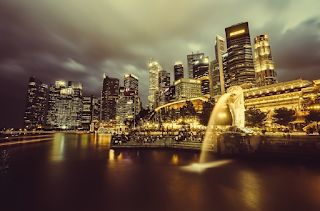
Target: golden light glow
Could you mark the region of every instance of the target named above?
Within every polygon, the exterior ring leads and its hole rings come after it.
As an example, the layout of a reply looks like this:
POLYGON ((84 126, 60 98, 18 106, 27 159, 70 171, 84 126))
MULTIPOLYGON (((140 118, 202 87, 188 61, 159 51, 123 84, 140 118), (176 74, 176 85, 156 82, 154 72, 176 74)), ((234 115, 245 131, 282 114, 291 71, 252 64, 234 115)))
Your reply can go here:
POLYGON ((233 36, 245 33, 245 29, 243 29, 233 32, 230 33, 230 37, 233 36))
POLYGON ((226 113, 219 113, 218 116, 220 118, 225 118, 227 116, 226 113))
POLYGON ((171 163, 177 165, 179 163, 179 159, 177 155, 175 153, 172 158, 171 163))

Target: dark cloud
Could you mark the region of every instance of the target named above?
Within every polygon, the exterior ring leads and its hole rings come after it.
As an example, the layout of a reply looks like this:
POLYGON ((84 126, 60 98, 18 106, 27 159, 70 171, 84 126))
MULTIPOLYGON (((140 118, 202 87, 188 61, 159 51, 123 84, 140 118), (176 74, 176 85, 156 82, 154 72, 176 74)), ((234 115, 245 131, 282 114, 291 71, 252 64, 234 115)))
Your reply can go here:
POLYGON ((155 58, 162 66, 166 70, 173 74, 173 66, 176 61, 182 61, 186 69, 186 55, 197 51, 204 52, 212 60, 214 56, 214 41, 216 35, 225 36, 225 27, 248 20, 252 39, 258 34, 268 34, 275 63, 275 67, 279 76, 279 81, 291 80, 300 77, 310 80, 320 78, 319 70, 319 51, 320 39, 318 10, 320 2, 316 0, 301 1, 289 1, 265 0, 264 1, 238 0, 215 1, 209 0, 196 1, 170 0, 155 1, 141 0, 132 1, 124 0, 97 0, 93 2, 85 0, 53 1, 31 0, 26 1, 16 0, 1 0, 0 5, 0 94, 1 98, 0 109, 0 127, 9 126, 22 126, 23 115, 29 76, 35 76, 47 84, 52 84, 55 80, 78 81, 83 83, 85 95, 92 93, 99 96, 100 92, 103 72, 112 77, 118 77, 123 85, 123 74, 132 73, 139 77, 139 93, 145 106, 147 102, 148 86, 148 61, 150 57, 155 58))

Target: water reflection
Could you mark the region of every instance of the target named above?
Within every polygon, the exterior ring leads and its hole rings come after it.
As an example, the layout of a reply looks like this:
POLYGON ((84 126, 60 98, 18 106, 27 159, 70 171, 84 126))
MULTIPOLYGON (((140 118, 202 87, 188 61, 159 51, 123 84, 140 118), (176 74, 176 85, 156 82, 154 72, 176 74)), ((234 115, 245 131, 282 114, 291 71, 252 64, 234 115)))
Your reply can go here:
POLYGON ((96 134, 94 138, 95 140, 95 145, 96 145, 98 149, 103 149, 110 148, 111 136, 110 134, 96 134))
POLYGON ((173 154, 172 159, 170 163, 175 165, 179 164, 179 158, 177 154, 173 154))
POLYGON ((194 163, 188 166, 185 166, 181 168, 184 170, 196 172, 201 172, 209 168, 219 167, 220 166, 225 165, 232 162, 232 160, 223 160, 221 161, 215 161, 203 163, 194 163))
POLYGON ((260 203, 261 197, 262 199, 261 195, 263 188, 261 185, 261 181, 259 181, 259 180, 256 173, 246 170, 239 172, 239 179, 241 187, 241 193, 242 199, 245 203, 246 201, 247 206, 255 210, 260 210, 261 206, 260 203))
POLYGON ((63 133, 57 133, 53 135, 55 136, 54 137, 52 143, 51 153, 49 154, 50 158, 51 161, 55 162, 59 162, 63 160, 64 158, 64 152, 65 138, 65 134, 63 133))
POLYGON ((238 210, 299 210, 318 211, 320 207, 320 202, 317 197, 320 193, 320 170, 316 168, 298 168, 276 162, 258 162, 250 160, 216 160, 212 159, 203 165, 193 164, 199 161, 199 153, 175 150, 154 150, 150 149, 130 150, 117 150, 109 149, 111 138, 107 135, 85 134, 81 135, 62 134, 55 134, 53 141, 17 146, 10 148, 10 188, 0 189, 0 193, 9 191, 15 194, 12 199, 17 207, 9 210, 135 210, 238 210))

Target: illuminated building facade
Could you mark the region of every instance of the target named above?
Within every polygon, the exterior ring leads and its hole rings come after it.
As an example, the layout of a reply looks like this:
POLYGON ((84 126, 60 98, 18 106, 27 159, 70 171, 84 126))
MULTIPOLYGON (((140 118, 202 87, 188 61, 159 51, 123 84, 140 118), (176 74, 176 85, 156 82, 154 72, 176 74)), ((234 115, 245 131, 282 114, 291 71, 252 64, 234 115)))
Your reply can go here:
POLYGON ((48 87, 47 85, 42 83, 41 81, 34 77, 30 77, 29 79, 28 92, 26 103, 26 108, 24 118, 24 124, 27 129, 33 129, 37 128, 42 127, 45 125, 46 102, 47 98, 48 87))
POLYGON ((208 76, 204 77, 203 77, 199 79, 201 82, 201 91, 202 95, 210 95, 210 80, 208 76))
POLYGON ((127 119, 133 119, 134 117, 134 105, 132 96, 130 96, 130 91, 128 92, 127 93, 125 87, 120 87, 119 90, 119 97, 117 101, 116 119, 118 124, 124 124, 127 119))
POLYGON ((165 91, 165 95, 166 103, 173 102, 175 99, 175 86, 173 84, 166 90, 165 91))
POLYGON ((117 106, 116 115, 117 123, 120 124, 124 124, 126 120, 130 120, 130 121, 134 120, 135 116, 140 112, 141 108, 141 103, 140 98, 138 95, 138 77, 137 77, 132 74, 126 74, 124 77, 124 87, 120 87, 119 90, 119 97, 117 100, 116 108, 117 106))
POLYGON ((98 99, 93 95, 89 96, 87 96, 83 97, 83 101, 82 120, 82 128, 89 131, 92 121, 97 120, 98 122, 99 118, 99 108, 98 99))
POLYGON ((224 38, 218 35, 216 36, 215 45, 215 50, 216 62, 218 67, 214 66, 213 68, 214 74, 216 79, 214 80, 218 82, 214 83, 216 84, 211 86, 215 86, 214 93, 214 95, 220 95, 225 93, 225 71, 224 64, 222 56, 223 55, 227 52, 226 43, 224 38), (218 72, 217 70, 218 68, 218 72))
POLYGON ((243 22, 245 23, 240 23, 229 27, 225 29, 227 41, 227 49, 228 53, 227 66, 227 70, 226 74, 229 80, 228 86, 238 86, 246 84, 248 86, 255 86, 255 74, 253 62, 251 42, 250 41, 250 35, 249 31, 248 22, 243 22))
POLYGON ((254 61, 254 65, 256 80, 256 85, 259 86, 264 86, 277 83, 277 74, 274 69, 274 64, 271 53, 270 46, 267 35, 260 35, 255 37, 254 42, 254 54, 255 56, 254 61))
POLYGON ((163 70, 159 63, 152 58, 150 58, 149 61, 149 90, 148 101, 148 105, 149 109, 153 110, 155 107, 155 100, 156 102, 155 93, 157 91, 159 91, 159 72, 163 70))
POLYGON ((224 76, 224 80, 225 92, 230 86, 230 78, 228 74, 227 75, 227 71, 228 65, 227 67, 228 56, 228 52, 227 52, 223 54, 222 54, 223 70, 224 76))
POLYGON ((158 105, 162 105, 166 103, 165 93, 168 89, 170 86, 170 73, 166 72, 165 70, 161 70, 160 72, 159 70, 159 91, 157 92, 158 96, 159 97, 155 97, 156 101, 158 101, 158 105))
POLYGON ((48 106, 47 123, 51 129, 64 129, 68 130, 81 128, 82 124, 83 98, 82 95, 82 85, 80 82, 70 81, 68 83, 69 87, 65 81, 56 81, 55 84, 50 86, 48 106))
POLYGON ((176 96, 175 100, 187 99, 194 98, 202 96, 201 89, 201 82, 200 80, 192 79, 182 78, 174 82, 175 88, 175 96, 176 96))
POLYGON ((318 80, 313 80, 313 86, 311 86, 303 89, 302 88, 300 100, 301 99, 300 105, 302 111, 307 112, 305 111, 316 110, 320 111, 320 79, 316 79, 318 80))
POLYGON ((73 90, 72 101, 72 102, 71 121, 73 122, 72 125, 73 128, 77 128, 81 127, 82 123, 82 119, 83 101, 82 90, 83 88, 81 83, 79 82, 73 81, 69 81, 67 86, 73 90))
POLYGON ((174 69, 174 81, 181 79, 179 78, 184 78, 183 65, 181 61, 177 62, 175 62, 174 69))
POLYGON ((126 88, 130 90, 131 91, 138 91, 138 77, 132 74, 126 74, 124 77, 124 88, 126 88))
POLYGON ((101 99, 101 121, 104 122, 111 122, 115 120, 116 118, 116 102, 118 98, 119 94, 119 79, 117 78, 111 78, 107 76, 104 74, 101 99))
POLYGON ((47 117, 46 117, 47 119, 46 124, 52 129, 56 128, 57 127, 58 109, 58 101, 60 97, 60 92, 67 87, 67 85, 65 81, 56 81, 55 84, 51 84, 49 90, 48 106, 47 117))
POLYGON ((194 62, 193 67, 193 75, 194 79, 199 79, 201 82, 201 92, 203 95, 210 94, 210 87, 209 68, 209 58, 207 57, 203 57, 197 61, 194 62))
POLYGON ((260 87, 256 87, 248 89, 244 89, 244 96, 246 109, 253 108, 259 109, 264 112, 272 111, 276 109, 284 107, 288 109, 292 109, 297 111, 301 109, 301 102, 302 91, 309 87, 312 87, 312 82, 307 80, 297 79, 298 80, 289 81, 260 87))
POLYGON ((205 57, 204 54, 205 53, 200 53, 198 52, 197 54, 193 54, 193 52, 191 55, 187 55, 188 71, 188 75, 190 79, 193 79, 194 77, 194 68, 193 66, 198 63, 205 57))
POLYGON ((202 57, 202 58, 194 62, 193 67, 193 77, 194 79, 198 79, 203 77, 205 76, 209 76, 209 57, 202 57))
POLYGON ((211 96, 215 96, 221 94, 220 74, 218 61, 216 60, 214 60, 210 62, 209 71, 209 76, 211 81, 210 88, 210 94, 211 96))
POLYGON ((57 113, 54 126, 56 128, 69 130, 67 129, 75 129, 77 128, 72 127, 76 125, 74 112, 73 107, 73 100, 74 90, 71 88, 63 88, 65 89, 61 89, 60 94, 58 98, 56 103, 57 105, 57 113))

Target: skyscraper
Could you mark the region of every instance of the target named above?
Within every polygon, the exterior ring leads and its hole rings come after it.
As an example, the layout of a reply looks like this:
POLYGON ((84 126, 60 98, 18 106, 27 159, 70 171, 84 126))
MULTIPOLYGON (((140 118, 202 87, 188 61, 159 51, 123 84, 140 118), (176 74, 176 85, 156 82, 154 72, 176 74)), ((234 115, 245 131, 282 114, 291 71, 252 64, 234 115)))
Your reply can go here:
POLYGON ((89 131, 92 121, 97 120, 99 120, 99 110, 98 101, 95 96, 91 94, 92 95, 83 97, 83 101, 82 120, 82 128, 89 131))
POLYGON ((189 99, 202 96, 201 89, 201 82, 200 80, 184 78, 182 78, 174 82, 175 88, 175 100, 177 101, 183 99, 189 99))
POLYGON ((170 73, 166 72, 165 70, 161 70, 160 72, 159 70, 159 92, 156 94, 158 94, 157 105, 160 106, 166 103, 165 95, 165 91, 170 87, 170 73))
POLYGON ((183 65, 181 61, 177 62, 175 62, 174 69, 174 81, 181 79, 179 78, 184 78, 183 65))
POLYGON ((260 35, 255 37, 254 42, 254 66, 257 86, 264 86, 277 83, 277 74, 275 70, 274 69, 274 64, 267 35, 260 35))
POLYGON ((218 35, 216 36, 215 47, 215 52, 216 60, 218 64, 219 70, 219 83, 220 87, 219 94, 224 94, 225 92, 225 83, 224 76, 225 74, 223 70, 223 61, 222 56, 227 50, 225 40, 224 38, 218 35))
POLYGON ((68 83, 68 87, 71 88, 72 88, 73 92, 72 100, 72 104, 71 121, 73 122, 72 126, 75 128, 77 128, 81 126, 82 124, 82 113, 83 107, 82 84, 79 82, 73 81, 69 81, 68 83))
POLYGON ((47 124, 53 129, 77 129, 81 127, 82 123, 83 100, 82 95, 82 85, 80 82, 68 81, 68 88, 65 81, 56 81, 54 85, 50 85, 50 88, 48 105, 47 124))
POLYGON ((194 79, 198 79, 207 76, 209 76, 209 58, 208 56, 206 57, 203 56, 203 57, 194 62, 193 67, 193 77, 194 79))
POLYGON ((132 96, 130 96, 130 91, 128 92, 124 91, 127 89, 124 87, 120 87, 119 90, 119 96, 117 100, 116 118, 118 124, 124 124, 126 119, 131 118, 129 119, 133 119, 133 103, 132 96))
POLYGON ((209 71, 209 75, 211 83, 210 84, 210 94, 213 98, 213 96, 221 94, 220 74, 220 73, 218 60, 214 60, 210 62, 209 71))
POLYGON ((46 123, 53 129, 57 127, 58 108, 58 101, 60 97, 60 92, 61 90, 66 88, 67 86, 66 82, 64 81, 56 81, 55 84, 51 84, 49 90, 48 106, 47 119, 46 123))
POLYGON ((198 64, 196 63, 200 61, 199 60, 204 58, 204 53, 200 53, 198 52, 197 54, 193 54, 193 52, 191 55, 187 55, 188 71, 189 78, 192 79, 194 78, 194 67, 193 69, 194 64, 198 64))
POLYGON ((26 108, 24 118, 24 123, 26 128, 28 129, 32 129, 40 127, 43 127, 45 124, 46 101, 47 97, 48 86, 42 83, 41 81, 34 77, 30 77, 29 80, 28 93, 26 103, 26 108))
POLYGON ((73 108, 74 108, 73 100, 74 90, 71 88, 65 88, 60 90, 60 93, 57 99, 56 103, 57 109, 56 118, 54 122, 54 126, 55 128, 66 129, 75 129, 76 121, 75 123, 76 116, 73 108))
POLYGON ((101 98, 101 121, 105 122, 109 122, 116 119, 116 102, 118 98, 119 94, 119 79, 117 78, 111 78, 107 76, 104 73, 104 75, 101 98))
POLYGON ((250 39, 250 35, 249 31, 248 22, 243 22, 245 23, 240 23, 229 27, 225 29, 227 41, 227 49, 228 53, 227 66, 227 70, 226 74, 227 74, 230 81, 228 86, 242 85, 248 87, 255 85, 255 73, 253 64, 252 49, 250 39))
POLYGON ((124 88, 130 89, 132 91, 138 91, 138 77, 132 74, 126 74, 124 78, 124 88))
POLYGON ((148 102, 148 106, 151 110, 155 109, 155 92, 159 92, 159 73, 162 69, 163 70, 159 63, 152 58, 150 58, 149 61, 149 89, 148 102))
POLYGON ((140 111, 140 104, 141 106, 140 98, 138 95, 138 77, 132 74, 126 74, 124 78, 124 83, 123 92, 121 87, 120 86, 119 99, 117 103, 117 109, 120 108, 120 113, 124 116, 121 116, 120 120, 120 122, 118 118, 118 123, 124 123, 123 121, 127 119, 133 120, 135 117, 140 111), (122 108, 119 107, 122 105, 122 108))
POLYGON ((210 85, 209 66, 209 57, 202 57, 202 58, 194 62, 193 69, 193 75, 194 79, 199 79, 201 82, 201 93, 204 95, 210 94, 210 85))

